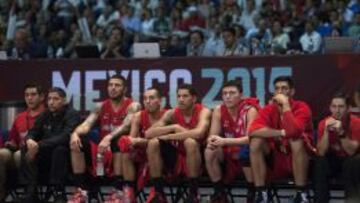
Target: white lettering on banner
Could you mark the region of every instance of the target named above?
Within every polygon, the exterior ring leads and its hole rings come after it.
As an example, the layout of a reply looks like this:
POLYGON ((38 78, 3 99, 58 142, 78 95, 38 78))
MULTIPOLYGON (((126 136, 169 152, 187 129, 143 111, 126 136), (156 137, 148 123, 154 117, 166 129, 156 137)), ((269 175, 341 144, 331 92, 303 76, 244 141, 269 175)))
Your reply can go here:
POLYGON ((235 80, 240 78, 242 82, 243 93, 245 96, 249 96, 251 95, 250 88, 250 75, 249 71, 245 68, 233 68, 229 70, 228 75, 228 80, 235 80))
POLYGON ((201 76, 203 78, 214 78, 214 80, 213 84, 209 89, 209 91, 205 95, 203 98, 202 102, 208 106, 212 106, 213 107, 219 104, 220 104, 221 101, 219 100, 215 100, 215 98, 220 91, 224 80, 223 70, 219 69, 220 68, 204 68, 206 69, 202 69, 201 76))
POLYGON ((86 99, 85 108, 86 110, 90 110, 93 108, 93 104, 94 100, 96 100, 100 98, 100 92, 99 90, 95 90, 94 86, 94 82, 97 80, 106 80, 107 78, 107 71, 86 71, 85 74, 85 91, 86 99))
MULTIPOLYGON (((146 90, 151 87, 153 86, 155 80, 157 80, 159 84, 160 83, 165 83, 166 81, 166 75, 164 71, 162 70, 148 70, 144 75, 144 90, 146 90)), ((162 97, 162 105, 165 106, 166 104, 166 98, 164 97, 162 97)))
POLYGON ((139 70, 135 70, 131 71, 131 82, 132 80, 131 87, 131 94, 132 98, 136 101, 139 101, 140 97, 140 74, 139 70))
POLYGON ((169 94, 168 92, 171 107, 175 107, 177 102, 177 96, 176 92, 178 85, 179 80, 182 79, 183 81, 183 83, 187 83, 192 84, 192 75, 190 71, 186 69, 175 69, 170 73, 169 88, 169 94))
MULTIPOLYGON (((240 79, 243 87, 243 92, 245 96, 256 96, 260 101, 261 105, 266 104, 265 96, 274 92, 273 82, 276 77, 283 76, 292 76, 292 68, 288 66, 272 67, 270 69, 262 67, 251 68, 239 67, 235 67, 227 69, 213 68, 205 68, 201 69, 200 81, 195 81, 196 84, 201 84, 201 79, 213 80, 212 84, 205 91, 200 94, 203 95, 202 103, 211 108, 220 103, 220 99, 215 98, 220 93, 222 85, 225 80, 240 79)), ((117 72, 114 70, 89 70, 82 73, 79 71, 73 71, 69 79, 65 80, 60 71, 53 71, 52 76, 52 85, 59 87, 64 88, 75 109, 80 110, 81 106, 81 95, 86 95, 85 102, 85 110, 91 110, 94 106, 94 102, 100 99, 100 91, 107 91, 94 88, 94 81, 101 81, 105 82, 109 77, 117 72)), ((190 69, 173 69, 168 76, 164 70, 156 69, 148 70, 144 69, 122 70, 118 72, 132 83, 130 85, 132 92, 132 98, 138 101, 142 92, 155 84, 163 84, 167 85, 170 106, 175 108, 177 96, 176 91, 179 83, 193 83, 193 76, 190 69)), ((166 98, 162 97, 162 104, 166 106, 166 98)))
POLYGON ((82 83, 81 82, 81 73, 80 71, 76 71, 72 72, 71 76, 67 85, 65 83, 62 76, 60 71, 53 71, 52 76, 52 86, 55 87, 59 87, 64 89, 67 95, 68 102, 72 100, 72 103, 75 109, 80 109, 81 87, 82 83))
MULTIPOLYGON (((245 96, 256 96, 259 100, 261 105, 264 105, 266 103, 265 98, 266 93, 265 88, 266 81, 265 68, 263 67, 256 67, 250 71, 246 68, 236 68, 230 68, 227 75, 227 80, 240 79, 242 80, 243 93, 245 96), (255 82, 255 95, 251 92, 251 84, 255 82), (255 79, 255 81, 252 80, 255 79)), ((202 78, 214 78, 214 82, 208 91, 203 98, 203 103, 209 106, 209 107, 213 107, 221 101, 215 100, 215 96, 220 92, 224 77, 224 71, 220 69, 212 68, 208 69, 202 69, 202 78)), ((287 66, 283 67, 277 67, 271 68, 270 75, 270 79, 268 83, 269 89, 269 94, 274 92, 273 82, 276 77, 281 76, 292 76, 292 68, 287 66)))

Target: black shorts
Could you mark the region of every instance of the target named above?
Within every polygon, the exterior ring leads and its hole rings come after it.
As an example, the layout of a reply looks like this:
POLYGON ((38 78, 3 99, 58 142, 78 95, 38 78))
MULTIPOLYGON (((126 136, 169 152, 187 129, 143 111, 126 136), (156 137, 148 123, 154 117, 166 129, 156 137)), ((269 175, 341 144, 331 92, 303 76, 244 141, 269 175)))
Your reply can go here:
MULTIPOLYGON (((93 144, 97 145, 99 144, 101 140, 94 140, 89 138, 91 137, 87 136, 82 136, 80 137, 82 145, 81 151, 84 152, 86 164, 87 166, 91 166, 92 164, 92 159, 91 144, 89 143, 95 143, 93 144)), ((118 145, 118 140, 119 140, 121 136, 118 136, 111 140, 110 147, 112 152, 115 153, 120 152, 120 149, 118 145)))
POLYGON ((161 140, 159 140, 160 146, 160 151, 162 159, 163 159, 164 167, 166 170, 170 170, 170 171, 174 170, 176 166, 178 153, 179 153, 177 148, 172 144, 169 142, 161 140))

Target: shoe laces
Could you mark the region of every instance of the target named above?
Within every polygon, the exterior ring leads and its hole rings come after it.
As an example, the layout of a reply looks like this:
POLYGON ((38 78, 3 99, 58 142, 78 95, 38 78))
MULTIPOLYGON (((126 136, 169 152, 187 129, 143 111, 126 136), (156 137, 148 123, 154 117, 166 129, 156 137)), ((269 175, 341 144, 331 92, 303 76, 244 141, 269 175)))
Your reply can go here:
POLYGON ((87 195, 87 191, 85 190, 80 189, 82 188, 77 188, 73 195, 70 198, 69 202, 73 203, 77 203, 86 202, 88 197, 87 195))
POLYGON ((107 201, 108 200, 117 200, 122 198, 122 196, 121 191, 117 190, 113 190, 108 197, 107 201))

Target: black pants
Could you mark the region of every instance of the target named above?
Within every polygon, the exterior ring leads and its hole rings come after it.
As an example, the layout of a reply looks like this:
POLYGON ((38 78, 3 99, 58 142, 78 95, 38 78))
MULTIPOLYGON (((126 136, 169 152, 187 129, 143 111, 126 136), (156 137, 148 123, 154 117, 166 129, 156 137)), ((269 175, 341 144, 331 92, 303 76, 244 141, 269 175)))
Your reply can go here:
POLYGON ((314 176, 315 202, 318 203, 324 203, 329 202, 329 179, 335 178, 340 184, 344 186, 346 199, 347 202, 360 202, 360 164, 360 154, 349 157, 338 157, 332 154, 329 154, 325 156, 319 156, 315 158, 314 176))
POLYGON ((68 174, 69 168, 69 159, 70 155, 69 152, 69 148, 65 146, 57 146, 53 148, 40 149, 34 160, 29 160, 26 155, 26 147, 22 149, 21 155, 20 180, 22 184, 29 186, 36 187, 39 181, 55 186, 62 186, 68 174))

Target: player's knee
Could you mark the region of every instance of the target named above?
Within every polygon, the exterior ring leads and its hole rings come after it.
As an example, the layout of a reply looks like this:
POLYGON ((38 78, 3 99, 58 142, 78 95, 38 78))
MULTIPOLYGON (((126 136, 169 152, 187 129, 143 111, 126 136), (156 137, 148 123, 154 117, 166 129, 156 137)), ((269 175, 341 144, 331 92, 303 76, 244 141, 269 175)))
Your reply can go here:
POLYGON ((6 161, 10 160, 12 155, 11 151, 5 148, 1 149, 0 150, 0 160, 2 160, 6 161))
POLYGON ((158 139, 156 138, 154 138, 148 141, 147 152, 148 154, 152 154, 154 151, 158 151, 160 148, 160 143, 158 139))
POLYGON ((209 162, 214 158, 215 154, 215 150, 208 148, 206 148, 204 152, 205 161, 208 162, 209 162))
POLYGON ((263 145, 264 141, 262 138, 252 138, 250 141, 250 153, 256 153, 262 150, 263 145))
POLYGON ((196 140, 191 138, 187 138, 184 142, 184 146, 187 152, 196 152, 198 149, 198 144, 196 140))
POLYGON ((298 140, 294 140, 290 142, 291 150, 293 154, 299 154, 306 153, 306 152, 305 148, 304 143, 301 139, 296 139, 298 140))
POLYGON ((129 162, 131 159, 130 153, 122 153, 122 160, 125 162, 129 162))

